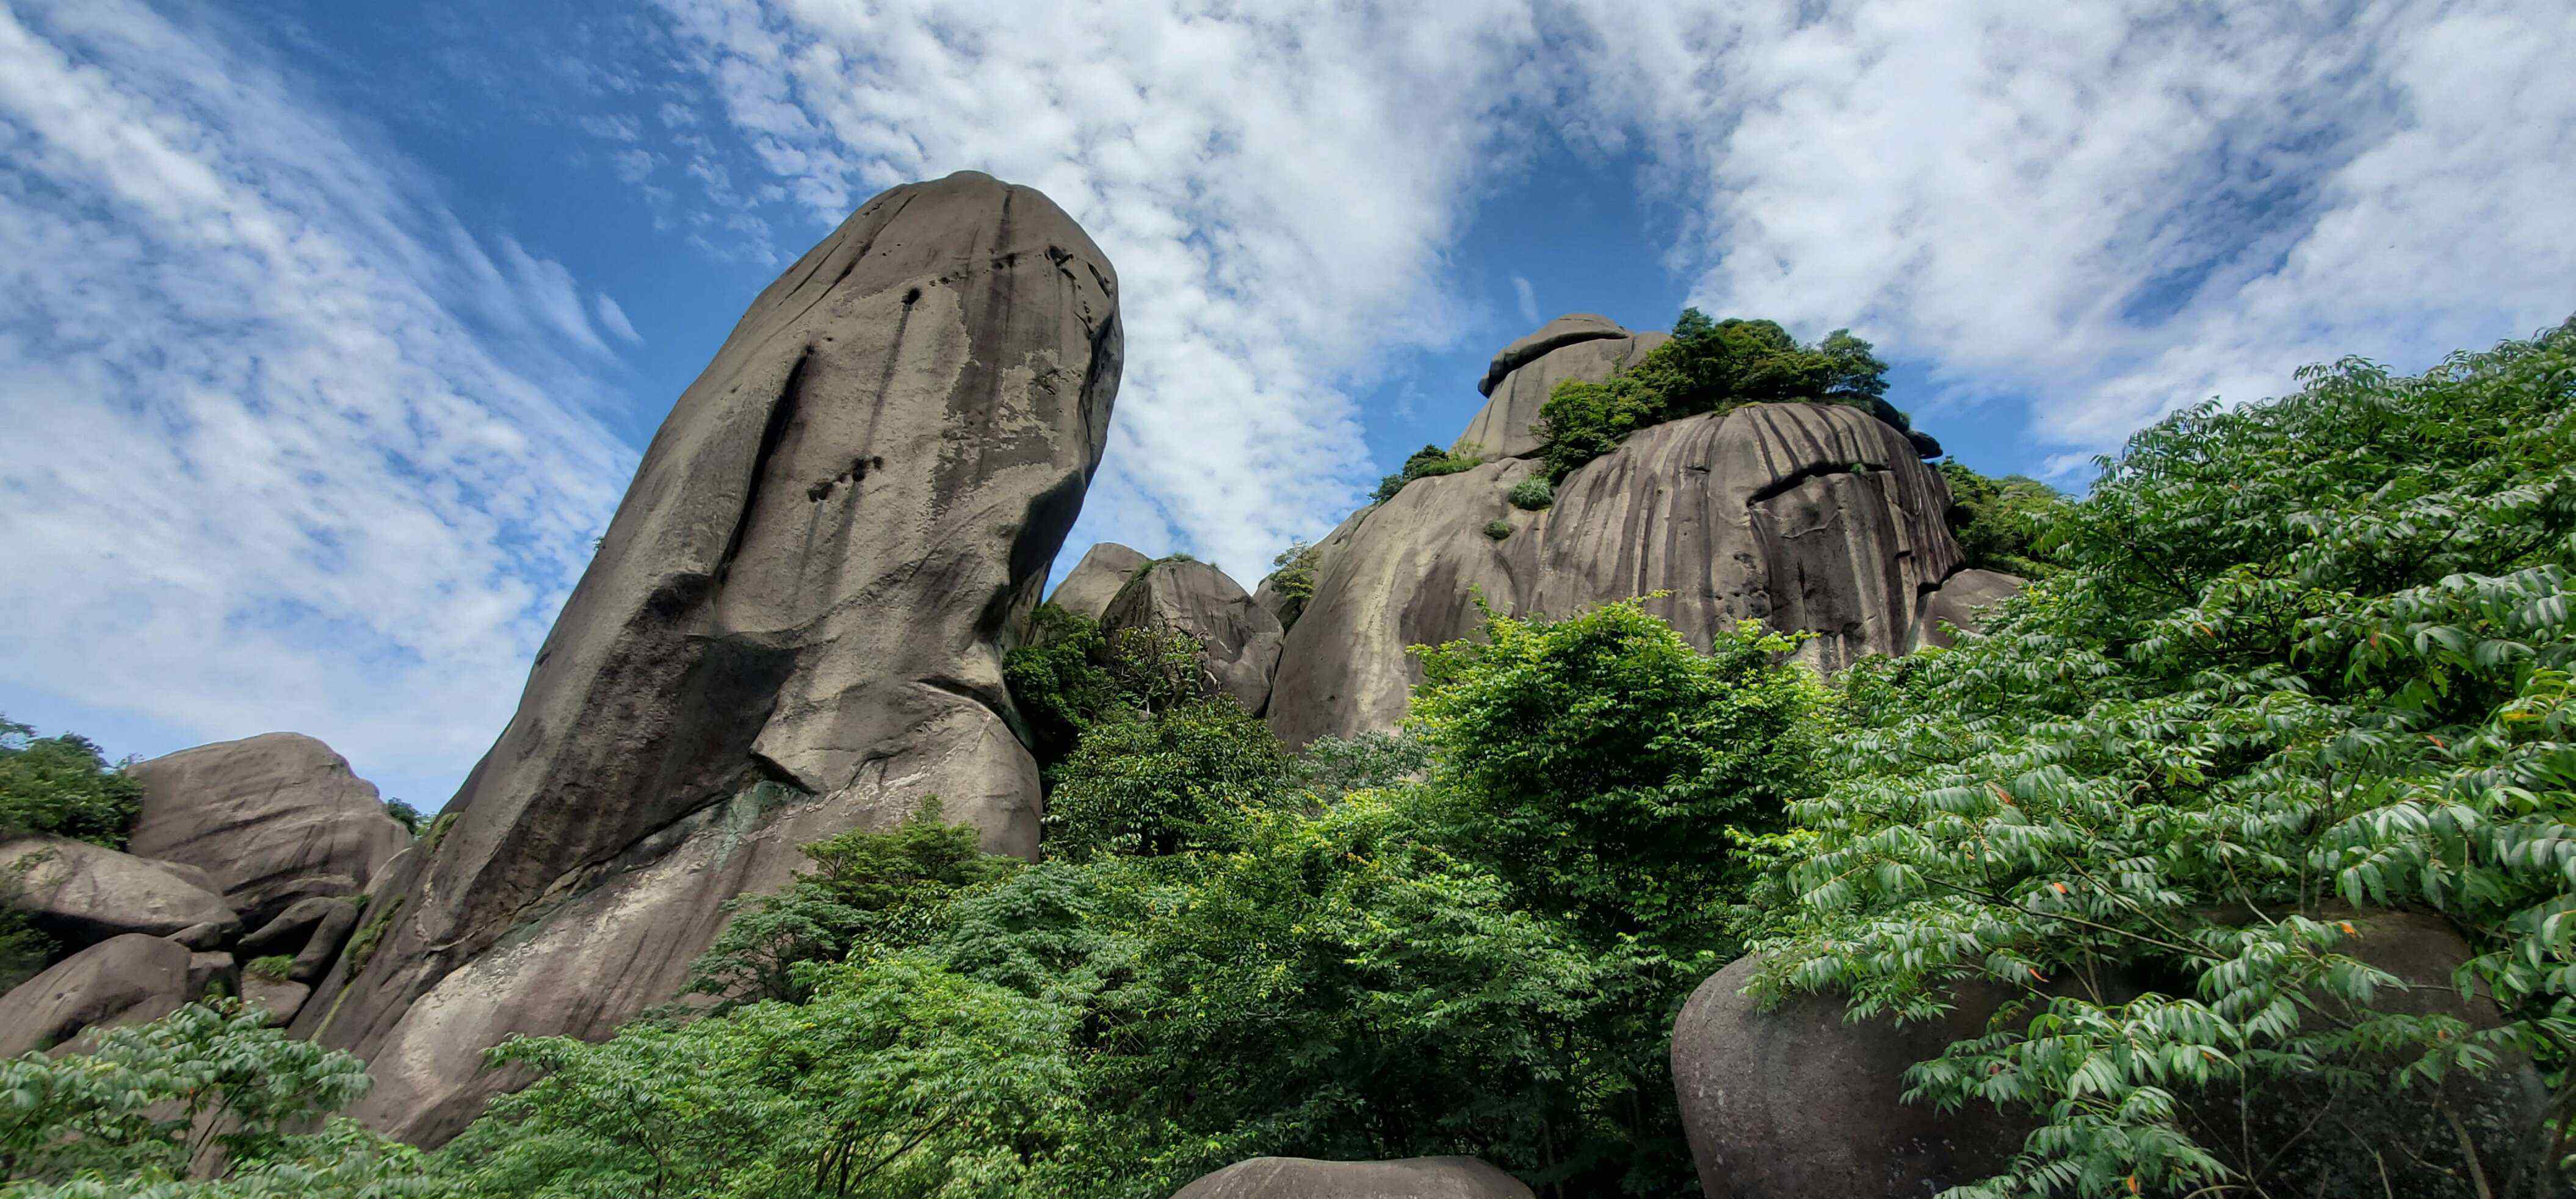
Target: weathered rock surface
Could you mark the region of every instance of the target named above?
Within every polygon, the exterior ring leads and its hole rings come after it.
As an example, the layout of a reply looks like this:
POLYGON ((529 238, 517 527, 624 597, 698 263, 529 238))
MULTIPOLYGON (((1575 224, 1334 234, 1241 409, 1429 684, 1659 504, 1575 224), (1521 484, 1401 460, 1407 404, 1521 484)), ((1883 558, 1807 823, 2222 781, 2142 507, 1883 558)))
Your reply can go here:
POLYGON ((85 945, 130 932, 165 937, 204 924, 216 925, 224 937, 239 929, 240 920, 220 896, 201 884, 205 876, 194 871, 81 841, 35 834, 0 842, 0 891, 11 907, 28 913, 40 928, 71 944, 85 945))
POLYGON ((0 997, 0 1058, 56 1047, 88 1027, 147 1022, 176 1010, 187 1001, 191 953, 186 947, 162 938, 141 934, 125 934, 91 945, 0 997))
POLYGON ((1535 461, 1508 458, 1453 475, 1416 480, 1391 500, 1357 515, 1326 539, 1313 597, 1286 640, 1267 715, 1273 730, 1290 744, 1390 727, 1402 718, 1419 669, 1404 648, 1470 636, 1482 627, 1473 594, 1512 614, 1568 615, 1604 602, 1669 591, 1646 606, 1704 648, 1716 630, 1748 618, 1815 634, 1801 658, 1830 672, 1867 653, 1902 653, 1913 648, 1923 596, 1956 571, 1961 554, 1944 521, 1948 488, 1898 431, 1854 407, 1788 403, 1750 406, 1650 427, 1560 482, 1553 507, 1533 514, 1509 506, 1508 490, 1540 469, 1535 461), (1499 518, 1514 531, 1501 541, 1485 536, 1484 526, 1499 518))
POLYGON ((1450 1156, 1362 1162, 1339 1162, 1287 1157, 1261 1157, 1240 1162, 1195 1180, 1176 1194, 1175 1199, 1535 1199, 1530 1188, 1493 1166, 1473 1157, 1450 1156))
MULTIPOLYGON (((1740 993, 1760 965, 1749 957, 1728 966, 1697 989, 1677 1019, 1670 1053, 1685 1128, 1708 1199, 1909 1199, 1980 1180, 2006 1167, 2031 1126, 2024 1116, 1975 1105, 1953 1113, 1902 1101, 1904 1070, 1959 1039, 1982 1035, 2009 994, 2001 986, 1976 982, 1955 991, 1953 1010, 1939 1021, 1906 1025, 1883 1019, 1847 1024, 1839 995, 1800 995, 1766 1012, 1740 993)), ((2496 1196, 2560 1194, 2538 1137, 2543 1091, 2528 1064, 2517 1061, 2480 1080, 2456 1074, 2436 1097, 2420 1089, 2384 1097, 2337 1095, 2309 1086, 2272 1089, 2241 1113, 2230 1092, 2185 1092, 2184 1099, 2218 1114, 2194 1123, 2208 1148, 2271 1194, 2325 1195, 2392 1194, 2466 1199, 2479 1193, 2458 1142, 2463 1133, 2474 1140, 2496 1196)), ((2380 992, 2376 1007, 2391 1014, 2462 1016, 2473 1028, 2493 1028, 2499 1019, 2484 999, 2463 1005, 2444 988, 2470 949, 2445 923, 2426 914, 2380 912, 2354 919, 2360 933, 2344 950, 2418 987, 2380 992)), ((2190 993, 2183 980, 2113 976, 2105 983, 2125 993, 2190 993)))
POLYGON ((1541 444, 1532 429, 1555 386, 1567 380, 1599 382, 1633 366, 1670 337, 1662 331, 1637 334, 1597 316, 1564 316, 1497 355, 1480 389, 1490 397, 1452 448, 1458 452, 1472 448, 1490 457, 1523 457, 1537 453, 1541 444))
POLYGON ((1511 343, 1496 354, 1479 383, 1479 394, 1490 396, 1511 372, 1562 347, 1584 341, 1628 336, 1628 330, 1605 317, 1589 313, 1573 313, 1556 318, 1532 333, 1511 343))
POLYGON ((1918 644, 1949 646, 1955 639, 1941 627, 1945 624, 1973 632, 1981 623, 1980 609, 1996 604, 2021 592, 2026 582, 2017 576, 1984 569, 1967 569, 1956 572, 1940 584, 1921 604, 1914 640, 1918 644))
POLYGON ((690 963, 725 923, 724 900, 782 886, 803 863, 799 845, 854 828, 889 828, 934 795, 991 850, 1033 855, 1038 833, 1038 772, 1012 728, 1000 661, 1006 624, 1036 597, 1104 448, 1122 350, 1114 274, 1088 236, 1039 192, 963 173, 877 195, 764 291, 655 436, 599 551, 538 655, 516 716, 446 809, 456 817, 433 849, 390 863, 348 949, 297 1018, 294 1030, 368 1059, 378 1083, 353 1114, 400 1137, 435 1143, 455 1133, 503 1082, 479 1071, 480 1052, 510 1034, 596 1036, 679 991, 690 963))
POLYGON ((1750 956, 1731 964, 1697 989, 1676 1021, 1671 1054, 1676 1089, 1704 1193, 1711 1199, 1870 1199, 1934 1195, 1944 1188, 1988 1176, 2007 1165, 2022 1141, 2023 1128, 1988 1108, 1972 1108, 1953 1113, 1901 1102, 1905 1070, 1959 1039, 1984 1033, 1988 1019, 2008 996, 2000 987, 1973 986, 1961 992, 1951 1013, 1940 1021, 1906 1025, 1884 1020, 1846 1025, 1840 996, 1800 996, 1766 1013, 1740 993, 1760 967, 1750 956))
POLYGON ((1139 569, 1151 561, 1145 555, 1127 546, 1103 542, 1091 547, 1048 599, 1052 604, 1095 621, 1100 620, 1111 601, 1139 569))
POLYGON ((352 900, 316 896, 299 900, 239 939, 234 949, 246 958, 293 953, 310 940, 312 930, 335 911, 355 908, 352 900))
POLYGON ((347 761, 318 739, 292 733, 274 733, 183 750, 133 766, 132 773, 145 789, 128 847, 135 854, 199 867, 213 877, 227 902, 255 925, 303 897, 357 895, 384 861, 409 843, 411 833, 385 813, 377 788, 353 774, 347 761))
POLYGON ((289 980, 276 980, 245 974, 241 982, 241 996, 246 1003, 263 1009, 271 1013, 270 1025, 284 1025, 291 1021, 312 991, 307 984, 289 980))
POLYGON ((1205 650, 1203 663, 1214 691, 1230 697, 1252 714, 1259 715, 1266 705, 1283 638, 1278 617, 1255 602, 1234 580, 1209 563, 1170 559, 1131 579, 1107 606, 1101 619, 1105 635, 1136 628, 1168 628, 1192 635, 1205 650))

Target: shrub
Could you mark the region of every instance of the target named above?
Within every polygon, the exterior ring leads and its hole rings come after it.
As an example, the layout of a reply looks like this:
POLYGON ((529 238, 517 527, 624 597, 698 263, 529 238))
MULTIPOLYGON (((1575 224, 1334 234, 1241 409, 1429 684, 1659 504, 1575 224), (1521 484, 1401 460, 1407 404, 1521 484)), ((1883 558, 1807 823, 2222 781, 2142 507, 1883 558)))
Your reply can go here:
POLYGON ((1481 464, 1483 459, 1477 446, 1462 446, 1460 452, 1452 452, 1433 445, 1426 445, 1408 457, 1400 471, 1385 477, 1373 495, 1373 502, 1382 503, 1391 499, 1414 479, 1461 473, 1481 464))
POLYGON ((1061 760, 1072 748, 1084 728, 1116 711, 1126 701, 1115 678, 1100 664, 1108 649, 1096 622, 1051 603, 1039 605, 1033 615, 1029 640, 1004 656, 1003 674, 1015 707, 1032 735, 1031 750, 1042 768, 1061 760))
POLYGON ((1544 474, 1536 474, 1522 480, 1511 488, 1507 497, 1512 506, 1523 510, 1534 511, 1544 510, 1552 506, 1554 498, 1554 486, 1544 474))
POLYGON ((1952 459, 1938 465, 1953 498, 1946 517, 1965 556, 1965 566, 2000 571, 2034 579, 2053 573, 2056 526, 2068 504, 2066 497, 2041 482, 2018 474, 1991 479, 1952 459))
POLYGON ((1227 848, 1239 842, 1248 813, 1272 805, 1282 795, 1290 765, 1265 724, 1225 697, 1171 707, 1144 719, 1095 727, 1061 768, 1046 817, 1049 853, 1079 860, 1101 853, 1152 856, 1227 848))
POLYGON ((1656 348, 1632 368, 1600 383, 1566 380, 1551 393, 1535 426, 1551 482, 1610 450, 1631 433, 1656 424, 1751 403, 1806 401, 1847 404, 1865 409, 1903 429, 1908 423, 1903 413, 1884 403, 1886 364, 1877 358, 1870 343, 1838 329, 1813 348, 1801 345, 1780 326, 1768 320, 1712 320, 1696 309, 1686 309, 1674 326, 1672 340, 1656 348))
POLYGON ((1320 562, 1319 548, 1298 538, 1273 558, 1274 572, 1266 579, 1281 603, 1278 614, 1284 630, 1294 626, 1312 595, 1320 562))
POLYGON ((273 982, 282 982, 288 979, 294 964, 294 957, 290 955, 271 955, 252 959, 243 966, 243 973, 247 976, 273 982))
POLYGON ((37 1053, 0 1061, 0 1174, 19 1184, 10 1194, 45 1194, 26 1184, 109 1178, 125 1184, 96 1194, 133 1194, 145 1185, 185 1179, 191 1159, 218 1150, 242 1194, 361 1194, 362 1190, 264 1191, 260 1184, 320 1176, 355 1185, 418 1173, 418 1153, 341 1124, 314 1135, 297 1131, 362 1096, 370 1081, 359 1059, 267 1027, 268 1013, 229 999, 188 1005, 151 1023, 97 1031, 90 1051, 53 1059, 37 1053))
POLYGON ((799 873, 783 892, 729 901, 732 919, 693 968, 688 993, 717 997, 717 1011, 767 999, 800 1002, 810 995, 811 979, 800 967, 921 943, 941 906, 958 891, 1003 876, 1020 864, 1017 859, 981 852, 977 828, 943 822, 939 801, 933 797, 891 832, 855 830, 801 847, 816 869, 799 873))
POLYGON ((48 738, 33 737, 33 727, 0 718, 0 835, 34 833, 56 835, 121 849, 140 803, 142 786, 120 766, 110 766, 94 742, 71 732, 48 738))
POLYGON ((398 798, 386 798, 381 803, 387 815, 416 837, 421 834, 428 819, 417 807, 398 798))
POLYGON ((1508 520, 1497 519, 1488 523, 1481 531, 1490 539, 1498 541, 1508 539, 1514 532, 1513 527, 1508 520))

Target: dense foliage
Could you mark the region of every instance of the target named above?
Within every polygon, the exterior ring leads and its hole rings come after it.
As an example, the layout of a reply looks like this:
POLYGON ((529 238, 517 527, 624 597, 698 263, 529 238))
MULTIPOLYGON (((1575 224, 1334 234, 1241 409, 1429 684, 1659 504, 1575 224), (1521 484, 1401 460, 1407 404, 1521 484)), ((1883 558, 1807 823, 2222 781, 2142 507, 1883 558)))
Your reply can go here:
POLYGON ((1937 465, 1953 497, 1947 520, 1965 556, 1965 567, 2005 572, 2029 579, 2046 575, 2058 568, 2053 555, 2068 498, 2042 482, 2019 475, 1990 478, 1951 458, 1937 465))
POLYGON ((140 803, 142 786, 119 766, 108 763, 95 743, 74 733, 39 739, 30 726, 0 718, 0 837, 33 833, 58 835, 114 848, 122 847, 140 803))
POLYGON ((1372 502, 1382 503, 1394 498, 1405 486, 1415 479, 1461 473, 1483 463, 1482 453, 1474 446, 1462 447, 1457 453, 1432 445, 1425 445, 1407 458, 1398 472, 1385 476, 1373 494, 1372 502))
POLYGON ((54 1059, 35 1053, 0 1062, 0 1172, 13 1199, 121 1199, 128 1196, 387 1196, 410 1193, 403 1184, 418 1172, 418 1153, 343 1124, 307 1127, 362 1095, 369 1081, 359 1060, 266 1027, 267 1013, 230 999, 188 1005, 153 1023, 90 1034, 96 1042, 86 1052, 54 1059), (191 1159, 216 1161, 213 1180, 187 1181, 191 1159))
POLYGON ((1737 319, 1713 320, 1696 309, 1686 309, 1673 327, 1672 338, 1632 367, 1602 382, 1564 380, 1552 391, 1534 427, 1552 481, 1610 450, 1631 433, 1660 423, 1752 403, 1803 401, 1848 404, 1865 408, 1903 429, 1907 418, 1884 402, 1886 364, 1875 356, 1872 344, 1839 329, 1814 346, 1803 345, 1773 321, 1737 319))
POLYGON ((2328 1165, 2318 1193, 2418 1193, 2419 1170, 2474 1177, 2487 1194, 2560 1194, 2542 1153, 2461 1162, 2469 1126, 2432 1162, 2313 1102, 2314 1090, 2403 1095, 2406 1109, 2451 1118, 2440 1078, 2528 1054, 2545 1071, 2560 1136, 2576 1103, 2576 740, 2568 689, 2576 642, 2576 325, 2400 379, 2359 360, 2309 370, 2299 395, 2234 412, 2197 406, 2137 434, 2086 499, 2057 514, 2060 572, 2004 608, 1982 641, 1854 671, 1847 688, 1865 724, 1842 744, 1843 778, 1824 795, 1795 805, 1801 849, 1766 889, 1770 986, 1848 989, 1860 1010, 1927 1014, 1959 979, 1982 978, 2022 991, 2040 1022, 2005 1021, 1910 1076, 1926 1101, 2006 1104, 2040 1123, 2012 1171, 1964 1196, 2177 1194, 2264 1185, 2284 1152, 2200 1111, 2298 1110, 2328 1165), (2441 914, 2478 952, 2450 983, 2497 1001, 2506 1021, 2492 1030, 2371 1010, 2395 978, 2363 963, 2371 920, 2348 909, 2396 906, 2441 914), (2147 989, 2125 1000, 2113 976, 2147 989))

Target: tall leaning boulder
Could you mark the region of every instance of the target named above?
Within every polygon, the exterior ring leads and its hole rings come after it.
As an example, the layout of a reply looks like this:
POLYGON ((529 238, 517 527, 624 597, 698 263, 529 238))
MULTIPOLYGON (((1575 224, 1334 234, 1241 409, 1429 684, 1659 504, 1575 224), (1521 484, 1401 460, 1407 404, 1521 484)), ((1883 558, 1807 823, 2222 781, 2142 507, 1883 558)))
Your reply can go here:
POLYGON ((294 1030, 368 1059, 377 1084, 354 1114, 400 1137, 431 1144, 450 1137, 508 1080, 480 1071, 481 1051, 512 1034, 598 1036, 681 990, 691 961, 721 929, 726 899, 780 888, 803 862, 798 846, 854 828, 889 828, 936 796, 947 819, 977 827, 987 850, 1034 855, 1040 796, 1034 760, 1016 738, 1000 662, 1006 626, 1036 598, 1104 448, 1123 350, 1114 273, 1092 240, 1043 194, 970 172, 879 194, 763 291, 655 436, 600 548, 538 654, 517 713, 446 810, 455 817, 432 848, 396 860, 337 964, 297 1015, 294 1030))
POLYGON ((1158 562, 1133 576, 1106 606, 1100 619, 1105 634, 1130 629, 1174 630, 1192 636, 1203 650, 1202 661, 1210 689, 1231 699, 1255 716, 1265 708, 1284 639, 1279 619, 1216 566, 1192 560, 1174 559, 1158 562))
POLYGON ((132 766, 144 792, 128 846, 135 854, 201 867, 219 883, 225 899, 252 925, 263 923, 301 899, 355 895, 365 890, 377 869, 412 840, 409 831, 387 814, 375 786, 354 774, 347 761, 320 740, 294 733, 274 733, 186 749, 132 766))
POLYGON ((1641 362, 1648 352, 1670 340, 1669 334, 1660 331, 1636 333, 1595 314, 1570 314, 1511 344, 1493 358, 1479 388, 1489 398, 1452 449, 1500 457, 1525 457, 1537 453, 1542 443, 1533 431, 1543 405, 1558 384, 1567 381, 1600 382, 1641 362))
POLYGON ((1542 468, 1535 460, 1505 458, 1457 474, 1415 480, 1387 502, 1357 514, 1323 541, 1314 593, 1287 637, 1267 714, 1274 732, 1290 744, 1390 727, 1402 719, 1421 668, 1405 649, 1474 635, 1482 626, 1476 596, 1509 614, 1566 616, 1601 603, 1664 592, 1646 606, 1703 648, 1720 629, 1747 618, 1813 635, 1801 658, 1828 673, 1867 653, 1904 653, 1916 645, 1924 599, 1962 566, 1962 553, 1944 522, 1949 490, 1900 432, 1860 408, 1823 404, 1764 404, 1678 420, 1641 431, 1558 483, 1552 508, 1532 513, 1510 506, 1508 492, 1542 468))

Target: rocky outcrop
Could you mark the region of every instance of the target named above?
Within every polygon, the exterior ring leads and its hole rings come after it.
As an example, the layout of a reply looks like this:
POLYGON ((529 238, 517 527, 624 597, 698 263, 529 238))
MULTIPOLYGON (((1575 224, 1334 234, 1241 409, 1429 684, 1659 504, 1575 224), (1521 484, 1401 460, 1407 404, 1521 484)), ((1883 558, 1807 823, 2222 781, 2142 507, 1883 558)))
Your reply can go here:
POLYGON ((112 937, 75 954, 0 997, 0 1058, 55 1048, 88 1028, 145 1022, 175 1011, 188 1000, 191 953, 186 947, 159 937, 135 933, 112 937))
POLYGON ((1093 545, 1059 585, 1046 602, 1094 621, 1100 620, 1111 601, 1136 573, 1152 560, 1136 550, 1116 543, 1101 543, 1093 545))
POLYGON ((1339 1162, 1287 1157, 1261 1157, 1240 1162, 1195 1180, 1176 1194, 1175 1199, 1535 1199, 1531 1189, 1493 1166, 1475 1158, 1454 1156, 1363 1162, 1339 1162))
POLYGON ((245 960, 268 956, 291 956, 294 964, 287 977, 296 982, 311 983, 329 968, 339 949, 356 925, 360 906, 349 900, 315 896, 297 902, 266 924, 241 939, 234 952, 245 960))
POLYGON ((1716 630, 1746 618, 1816 635, 1799 652, 1803 660, 1830 672, 1867 653, 1903 653, 1913 648, 1924 597, 1957 571, 1961 554, 1943 520, 1949 492, 1901 433, 1857 408, 1817 404, 1751 405, 1647 428, 1558 483, 1552 508, 1526 513, 1507 503, 1509 488, 1541 469, 1535 461, 1508 458, 1453 475, 1415 480, 1391 500, 1358 514, 1325 540, 1313 598, 1288 635, 1268 710, 1270 726, 1290 744, 1390 727, 1402 719, 1418 669, 1405 647, 1471 636, 1482 626, 1475 595, 1511 614, 1567 615, 1604 602, 1665 591, 1646 606, 1704 648, 1716 630), (1485 532, 1497 520, 1510 532, 1498 541, 1485 532))
POLYGON ((38 927, 68 943, 84 946, 126 933, 170 936, 202 924, 215 926, 222 937, 239 930, 240 919, 211 888, 202 872, 67 838, 35 834, 0 842, 0 889, 10 907, 27 913, 38 927))
POLYGON ((1230 697, 1252 714, 1260 715, 1267 701, 1283 638, 1279 620, 1218 568, 1204 562, 1176 559, 1159 562, 1131 579, 1107 606, 1101 619, 1104 635, 1137 628, 1180 631, 1196 638, 1204 652, 1202 663, 1212 691, 1230 697))
POLYGON ((1902 1102, 1905 1070, 1957 1040, 1982 1035, 1992 1014, 2009 996, 2001 987, 1963 987, 1950 1013, 1937 1021, 1900 1025, 1886 1019, 1847 1025, 1838 996, 1803 995, 1766 1012, 1741 992, 1761 966, 1758 957, 1732 963, 1697 989, 1676 1021, 1671 1056, 1675 1084, 1703 1191, 1711 1199, 1912 1199, 1989 1176, 2008 1165, 2026 1129, 1987 1107, 1950 1112, 1902 1102))
POLYGON ((1076 514, 1105 443, 1122 353, 1115 275, 1091 239, 1039 192, 967 172, 877 195, 763 292, 655 436, 596 556, 539 653, 516 715, 449 805, 436 847, 393 862, 346 949, 293 1028, 368 1059, 377 1083, 353 1114, 401 1137, 432 1143, 454 1134, 504 1081, 480 1072, 481 1051, 511 1034, 597 1036, 680 990, 690 963, 724 924, 726 899, 782 886, 804 862, 798 846, 854 828, 889 828, 935 796, 991 850, 1032 856, 1038 833, 1038 771, 1015 734, 1000 662, 1006 625, 1032 602, 1076 514))
POLYGON ((268 1011, 271 1025, 283 1025, 289 1022, 309 997, 311 989, 307 984, 290 980, 272 979, 246 973, 241 980, 241 997, 245 1003, 268 1011))
POLYGON ((1971 632, 1978 628, 1982 620, 1982 610, 2020 593, 2026 582, 2017 576, 1984 569, 1967 569, 1956 572, 1931 592, 1920 606, 1914 643, 1947 646, 1956 640, 1944 625, 1971 632))
POLYGON ((411 841, 410 833, 386 813, 375 786, 353 774, 347 761, 318 739, 292 733, 274 733, 183 750, 131 767, 144 792, 128 846, 134 854, 197 866, 216 879, 226 902, 255 925, 305 897, 354 895, 362 891, 382 864, 411 841))
POLYGON ((1496 355, 1479 389, 1490 398, 1452 448, 1457 452, 1478 452, 1491 457, 1524 457, 1538 453, 1541 443, 1532 430, 1549 395, 1563 381, 1600 382, 1639 363, 1653 349, 1671 339, 1663 332, 1635 333, 1595 315, 1577 314, 1561 317, 1496 355))
MULTIPOLYGON (((1727 967, 1696 990, 1676 1021, 1670 1057, 1685 1128, 1708 1199, 1914 1199, 1990 1176, 2007 1166, 2031 1126, 2026 1115, 1975 1105, 1953 1112, 1903 1101, 1905 1070, 1956 1040, 1986 1035, 1991 1017, 2013 993, 1983 981, 1955 989, 1952 1010, 1936 1021, 1904 1025, 1885 1018, 1848 1024, 1840 996, 1805 994, 1766 1010, 1740 992, 1760 967, 1751 957, 1727 967)), ((2547 1160, 2540 1083, 2527 1062, 2513 1061, 2480 1078, 2454 1072, 2442 1086, 2364 1095, 2307 1083, 2275 1087, 2246 1105, 2225 1088, 2180 1090, 2180 1100, 2206 1114, 2189 1120, 2198 1137, 2258 1193, 2310 1195, 2394 1194, 2439 1199, 2565 1193, 2547 1160), (2475 1143, 2481 1165, 2472 1170, 2460 1147, 2475 1143)), ((2439 918, 2417 913, 2378 912, 2352 918, 2359 934, 2338 948, 2411 984, 2379 992, 2374 1006, 2388 1015, 2457 1015, 2475 1029, 2494 1029, 2500 1018, 2483 998, 2464 1003, 2449 989, 2452 971, 2471 954, 2468 945, 2439 918)), ((2103 974, 2114 1002, 2141 993, 2190 994, 2188 979, 2103 974)), ((2320 996, 2329 1019, 2357 1018, 2320 996)))

